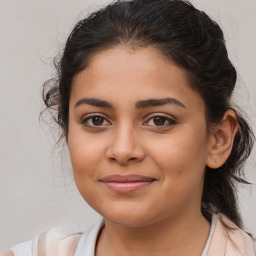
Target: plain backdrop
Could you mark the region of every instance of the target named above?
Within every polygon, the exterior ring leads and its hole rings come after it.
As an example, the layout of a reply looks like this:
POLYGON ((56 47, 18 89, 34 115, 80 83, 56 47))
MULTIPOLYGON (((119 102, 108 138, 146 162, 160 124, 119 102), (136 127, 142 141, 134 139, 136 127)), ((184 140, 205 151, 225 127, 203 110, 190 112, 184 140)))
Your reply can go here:
MULTIPOLYGON (((72 179, 72 174, 67 153, 59 147, 54 148, 56 132, 51 132, 47 124, 39 122, 39 114, 42 109, 41 88, 44 81, 50 78, 53 73, 52 59, 61 50, 68 35, 75 23, 89 13, 103 6, 111 1, 75 0, 0 0, 0 161, 1 165, 0 172, 0 249, 8 248, 16 243, 31 239, 40 232, 59 225, 76 225, 87 228, 95 222, 99 217, 83 200, 79 194, 72 179)), ((256 0, 191 0, 197 7, 204 10, 220 24, 225 33, 229 55, 239 73, 239 79, 234 99, 246 111, 255 131, 256 123, 256 28, 256 0)), ((239 191, 239 203, 246 230, 256 236, 256 185, 245 188, 241 187, 239 191)), ((246 168, 247 178, 255 185, 256 179, 255 149, 246 168)))

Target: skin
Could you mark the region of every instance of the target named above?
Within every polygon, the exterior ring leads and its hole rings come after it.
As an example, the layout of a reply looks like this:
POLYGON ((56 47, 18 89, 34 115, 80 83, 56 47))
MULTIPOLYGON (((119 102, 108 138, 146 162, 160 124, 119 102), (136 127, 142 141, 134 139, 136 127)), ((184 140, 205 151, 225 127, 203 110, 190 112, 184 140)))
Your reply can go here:
POLYGON ((8 251, 4 252, 0 252, 0 256, 14 256, 14 253, 11 251, 8 251))
POLYGON ((184 70, 165 58, 155 49, 150 47, 133 49, 119 46, 98 53, 94 55, 90 64, 86 69, 76 75, 73 80, 70 98, 68 144, 76 184, 83 198, 98 212, 104 217, 105 225, 99 237, 96 249, 96 256, 121 255, 178 255, 201 255, 209 233, 210 223, 201 215, 201 202, 205 165, 217 168, 229 155, 237 128, 235 114, 229 110, 224 117, 221 125, 216 127, 209 135, 206 128, 205 105, 200 94, 191 88, 184 70), (154 182, 143 188, 130 193, 119 193, 111 190, 101 181, 104 177, 115 174, 123 175, 136 174, 154 178, 154 182), (170 103, 159 106, 147 106, 136 108, 139 102, 151 99, 162 99, 165 98, 175 99, 170 103), (112 107, 92 106, 88 100, 92 98, 107 102, 112 107), (92 118, 91 114, 99 116, 98 119, 92 118))

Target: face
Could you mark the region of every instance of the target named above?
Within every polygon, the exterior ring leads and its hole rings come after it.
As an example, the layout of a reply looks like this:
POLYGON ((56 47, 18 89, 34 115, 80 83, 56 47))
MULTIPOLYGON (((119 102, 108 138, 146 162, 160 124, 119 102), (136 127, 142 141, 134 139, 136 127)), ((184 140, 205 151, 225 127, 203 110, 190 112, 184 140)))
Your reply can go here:
POLYGON ((72 87, 70 99, 68 145, 71 157, 75 181, 82 196, 93 208, 108 220, 118 224, 130 226, 142 226, 200 211, 203 182, 209 142, 206 128, 205 109, 203 100, 199 94, 190 87, 185 71, 170 61, 161 56, 155 48, 140 48, 133 50, 121 46, 96 53, 88 67, 74 77, 72 87))

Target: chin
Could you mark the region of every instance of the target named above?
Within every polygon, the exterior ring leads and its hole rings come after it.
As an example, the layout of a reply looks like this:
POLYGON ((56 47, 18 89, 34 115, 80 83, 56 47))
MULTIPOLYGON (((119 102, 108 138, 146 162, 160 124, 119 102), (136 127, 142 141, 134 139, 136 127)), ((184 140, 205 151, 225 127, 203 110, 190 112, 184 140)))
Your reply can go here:
POLYGON ((104 217, 104 219, 109 221, 117 225, 122 226, 133 228, 137 228, 144 227, 151 224, 148 220, 145 219, 145 216, 144 216, 141 218, 140 218, 136 216, 132 216, 127 214, 126 216, 122 216, 122 217, 119 216, 115 218, 115 216, 110 216, 110 218, 106 217, 104 217))
POLYGON ((103 219, 105 219, 117 225, 119 225, 136 228, 141 227, 142 227, 153 224, 155 219, 157 219, 153 216, 149 216, 149 211, 144 211, 140 209, 140 211, 139 211, 135 209, 130 210, 126 209, 114 209, 108 208, 112 211, 105 211, 100 214, 105 218, 103 219))

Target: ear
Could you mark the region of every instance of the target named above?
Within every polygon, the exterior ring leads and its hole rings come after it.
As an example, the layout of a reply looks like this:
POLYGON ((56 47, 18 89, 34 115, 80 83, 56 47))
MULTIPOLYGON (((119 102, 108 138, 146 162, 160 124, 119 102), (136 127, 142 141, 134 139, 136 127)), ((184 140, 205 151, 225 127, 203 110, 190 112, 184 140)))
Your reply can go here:
POLYGON ((225 163, 228 158, 230 154, 232 149, 235 136, 238 130, 238 123, 236 115, 234 111, 230 109, 225 112, 225 113, 220 123, 214 127, 215 128, 211 131, 208 150, 208 154, 206 164, 209 168, 215 169, 220 167, 225 163))

